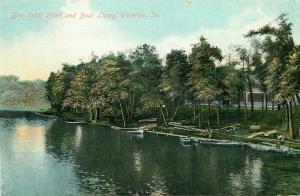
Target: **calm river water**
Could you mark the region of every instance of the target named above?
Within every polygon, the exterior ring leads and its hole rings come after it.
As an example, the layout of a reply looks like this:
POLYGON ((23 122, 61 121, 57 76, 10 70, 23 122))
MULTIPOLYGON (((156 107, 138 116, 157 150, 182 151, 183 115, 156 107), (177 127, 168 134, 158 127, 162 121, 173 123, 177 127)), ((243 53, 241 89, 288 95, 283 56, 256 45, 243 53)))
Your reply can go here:
POLYGON ((0 112, 0 190, 3 195, 84 195, 107 194, 171 195, 210 194, 217 195, 300 194, 300 158, 275 153, 257 152, 245 147, 222 147, 202 145, 188 147, 182 146, 177 138, 145 134, 141 136, 117 132, 105 127, 73 124, 67 124, 59 120, 39 116, 29 112, 0 112))

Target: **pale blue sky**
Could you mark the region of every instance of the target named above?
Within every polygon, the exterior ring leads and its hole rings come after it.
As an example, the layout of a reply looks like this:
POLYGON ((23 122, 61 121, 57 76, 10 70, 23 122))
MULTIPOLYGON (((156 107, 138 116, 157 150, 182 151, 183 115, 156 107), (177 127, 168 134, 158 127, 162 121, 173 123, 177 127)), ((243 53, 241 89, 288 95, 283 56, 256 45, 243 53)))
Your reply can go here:
POLYGON ((74 63, 80 58, 85 58, 93 51, 101 55, 112 50, 122 50, 133 47, 137 44, 145 42, 157 45, 158 50, 163 57, 172 47, 188 49, 191 44, 196 42, 198 37, 203 34, 213 43, 225 50, 232 44, 247 43, 242 36, 249 30, 270 22, 283 12, 288 13, 290 19, 294 24, 294 31, 295 39, 299 44, 300 38, 300 0, 212 0, 208 1, 200 0, 0 0, 0 49, 5 51, 5 56, 0 54, 0 74, 6 74, 15 73, 22 78, 45 78, 51 70, 58 69, 62 61, 74 63), (106 19, 94 19, 84 22, 75 20, 71 21, 44 18, 34 19, 23 18, 15 19, 10 18, 15 11, 23 13, 30 11, 37 11, 45 14, 50 11, 58 12, 62 10, 81 12, 96 12, 115 14, 128 13, 132 14, 141 13, 149 15, 153 12, 160 14, 155 18, 118 18, 114 20, 106 19), (28 68, 38 70, 37 74, 27 72, 28 68))

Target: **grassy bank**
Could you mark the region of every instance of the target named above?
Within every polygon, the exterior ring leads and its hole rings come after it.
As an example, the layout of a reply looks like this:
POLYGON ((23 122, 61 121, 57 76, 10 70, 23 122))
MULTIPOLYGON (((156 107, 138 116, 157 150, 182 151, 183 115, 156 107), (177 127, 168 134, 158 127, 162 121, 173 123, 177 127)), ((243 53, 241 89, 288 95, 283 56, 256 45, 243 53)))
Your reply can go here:
MULTIPOLYGON (((278 143, 277 136, 285 132, 287 125, 286 112, 285 108, 278 110, 255 110, 253 111, 247 110, 246 117, 244 109, 220 107, 219 110, 219 117, 220 127, 217 120, 217 107, 211 107, 210 111, 210 115, 208 115, 208 106, 202 106, 201 111, 201 129, 206 129, 210 128, 216 130, 220 128, 236 124, 240 124, 239 128, 229 133, 224 131, 213 131, 212 137, 218 139, 227 139, 246 142, 259 143, 263 142, 278 143), (275 129, 278 133, 268 137, 261 136, 250 139, 247 137, 250 135, 257 132, 269 131, 275 129), (260 128, 256 130, 251 130, 250 125, 259 125, 260 128), (210 124, 208 128, 208 120, 210 124)), ((114 117, 107 115, 102 116, 101 120, 97 120, 89 121, 85 112, 68 112, 56 113, 52 111, 48 111, 43 114, 54 114, 64 118, 65 121, 70 121, 87 122, 96 125, 113 125, 122 127, 122 122, 120 117, 114 117)), ((128 122, 128 127, 133 127, 142 126, 138 122, 139 119, 158 117, 158 126, 154 129, 157 131, 189 136, 206 137, 206 136, 201 135, 196 131, 191 131, 179 129, 171 126, 165 127, 159 112, 150 112, 146 113, 137 113, 134 122, 128 122)), ((181 123, 183 125, 194 126, 198 127, 199 123, 197 118, 194 122, 193 119, 193 109, 190 105, 180 107, 174 121, 181 123)), ((294 128, 300 133, 300 108, 294 108, 294 128)), ((300 148, 300 140, 287 141, 285 144, 290 146, 300 148)))

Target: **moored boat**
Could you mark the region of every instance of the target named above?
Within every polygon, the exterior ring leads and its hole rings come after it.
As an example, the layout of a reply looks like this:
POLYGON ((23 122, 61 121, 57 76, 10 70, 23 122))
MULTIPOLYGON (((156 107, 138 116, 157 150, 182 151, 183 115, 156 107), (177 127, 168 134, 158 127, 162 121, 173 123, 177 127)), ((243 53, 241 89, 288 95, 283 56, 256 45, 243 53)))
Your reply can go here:
POLYGON ((65 123, 72 124, 85 124, 85 122, 81 122, 73 121, 64 121, 65 123))
POLYGON ((128 133, 139 134, 143 134, 144 132, 144 130, 143 129, 139 129, 139 130, 125 131, 128 133))

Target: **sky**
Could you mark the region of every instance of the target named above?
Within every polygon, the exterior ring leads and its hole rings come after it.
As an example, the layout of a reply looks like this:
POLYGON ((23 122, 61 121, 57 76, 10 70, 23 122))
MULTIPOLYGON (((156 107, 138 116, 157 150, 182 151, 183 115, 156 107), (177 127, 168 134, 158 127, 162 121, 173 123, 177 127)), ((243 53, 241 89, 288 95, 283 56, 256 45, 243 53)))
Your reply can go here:
POLYGON ((233 45, 239 44, 247 47, 250 41, 242 37, 251 29, 256 29, 266 24, 273 24, 275 19, 282 13, 287 13, 290 20, 294 25, 293 32, 296 43, 300 44, 300 0, 168 0, 0 0, 0 75, 17 75, 21 80, 47 79, 50 72, 59 70, 63 63, 77 64, 81 61, 89 61, 92 52, 99 56, 118 51, 130 52, 138 45, 147 43, 155 46, 162 59, 172 49, 183 49, 189 52, 192 45, 198 41, 201 35, 207 38, 210 43, 221 48, 225 55, 233 45))

